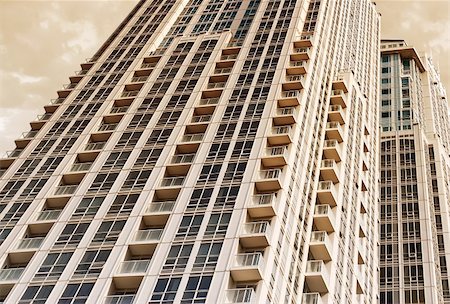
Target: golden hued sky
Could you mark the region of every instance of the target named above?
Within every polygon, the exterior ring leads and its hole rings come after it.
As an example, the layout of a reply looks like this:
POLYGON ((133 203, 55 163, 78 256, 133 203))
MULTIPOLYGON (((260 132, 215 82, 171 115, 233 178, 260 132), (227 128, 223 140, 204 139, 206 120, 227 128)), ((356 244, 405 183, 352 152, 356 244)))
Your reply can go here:
MULTIPOLYGON (((14 140, 29 129, 29 122, 44 112, 43 106, 56 96, 56 91, 69 82, 68 77, 81 68, 79 64, 92 55, 113 31, 137 2, 137 0, 126 0, 70 1, 66 0, 52 1, 31 0, 27 1, 13 0, 0 0, 0 154, 15 147, 14 140)), ((384 0, 376 1, 378 10, 382 16, 382 38, 404 39, 420 51, 426 51, 432 54, 435 62, 440 68, 444 84, 450 91, 450 0, 438 1, 423 1, 406 0, 400 1, 384 0)))

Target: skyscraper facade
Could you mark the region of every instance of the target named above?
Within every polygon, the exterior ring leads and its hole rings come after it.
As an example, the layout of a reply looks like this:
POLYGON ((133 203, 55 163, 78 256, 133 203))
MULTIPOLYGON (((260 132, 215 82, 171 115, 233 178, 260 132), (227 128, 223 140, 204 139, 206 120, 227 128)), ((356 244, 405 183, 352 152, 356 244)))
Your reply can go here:
POLYGON ((449 276, 447 266, 450 262, 450 122, 448 101, 437 71, 433 65, 432 60, 426 55, 420 56, 414 48, 409 46, 403 40, 384 40, 381 45, 381 117, 380 192, 380 303, 450 303, 449 276))
POLYGON ((317 0, 163 0, 140 2, 94 56, 85 63, 36 121, 31 122, 31 131, 16 141, 17 148, 1 160, 0 201, 0 298, 9 303, 375 303, 378 295, 377 226, 378 175, 379 17, 370 0, 321 1, 317 0))

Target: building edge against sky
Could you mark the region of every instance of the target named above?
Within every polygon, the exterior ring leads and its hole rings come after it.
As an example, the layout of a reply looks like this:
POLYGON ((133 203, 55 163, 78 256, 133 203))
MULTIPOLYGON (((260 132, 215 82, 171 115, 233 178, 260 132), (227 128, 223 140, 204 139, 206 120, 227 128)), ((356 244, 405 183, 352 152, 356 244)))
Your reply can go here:
POLYGON ((372 2, 363 0, 320 1, 270 0, 236 1, 200 0, 141 1, 107 41, 58 94, 38 120, 31 122, 31 132, 16 141, 17 148, 1 161, 0 200, 0 297, 11 303, 71 303, 75 301, 114 303, 202 303, 375 303, 378 296, 377 244, 378 240, 378 180, 379 17, 372 2))
POLYGON ((431 58, 424 54, 420 56, 413 47, 409 46, 402 40, 383 40, 381 46, 381 93, 380 120, 381 128, 380 173, 380 299, 380 303, 450 303, 449 275, 447 266, 450 262, 450 119, 447 97, 431 58))

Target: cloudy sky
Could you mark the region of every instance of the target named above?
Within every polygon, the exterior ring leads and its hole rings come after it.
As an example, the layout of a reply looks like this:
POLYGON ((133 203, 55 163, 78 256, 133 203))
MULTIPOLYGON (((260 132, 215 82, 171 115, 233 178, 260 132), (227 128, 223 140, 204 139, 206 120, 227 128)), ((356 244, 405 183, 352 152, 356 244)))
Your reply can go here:
MULTIPOLYGON (((13 0, 0 0, 0 153, 14 149, 14 139, 29 130, 29 124, 36 116, 43 113, 43 106, 56 96, 56 90, 69 81, 67 77, 80 68, 79 64, 86 58, 90 57, 132 8, 138 0, 100 0, 96 1, 86 0, 70 1, 66 0, 52 1, 31 0, 27 1, 13 0)), ((377 2, 377 7, 382 16, 383 25, 382 32, 384 38, 404 38, 410 45, 414 45, 421 51, 432 53, 435 62, 440 67, 442 79, 449 91, 450 85, 450 0, 433 1, 429 0, 416 1, 412 0, 382 0, 377 2)))

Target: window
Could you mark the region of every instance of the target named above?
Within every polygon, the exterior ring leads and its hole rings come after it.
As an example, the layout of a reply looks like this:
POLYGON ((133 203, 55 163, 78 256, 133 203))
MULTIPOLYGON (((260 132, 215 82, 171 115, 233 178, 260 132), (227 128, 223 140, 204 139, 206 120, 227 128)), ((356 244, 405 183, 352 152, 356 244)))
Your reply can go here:
POLYGON ((65 226, 59 237, 55 243, 54 247, 75 247, 77 246, 84 235, 90 223, 70 223, 65 226))
POLYGON ((176 235, 175 239, 190 238, 195 238, 197 235, 199 231, 204 215, 193 215, 189 216, 183 216, 180 226, 176 235))
POLYGON ((33 280, 58 279, 64 270, 71 257, 74 252, 61 252, 57 253, 49 253, 34 277, 33 280))
POLYGON ((72 215, 71 219, 79 218, 84 219, 93 218, 97 212, 103 202, 105 198, 106 197, 91 197, 89 198, 83 198, 80 202, 77 208, 72 215))
POLYGON ((205 303, 206 299, 212 279, 212 276, 193 276, 189 278, 181 303, 181 304, 198 303, 205 303))
POLYGON ((99 245, 108 244, 115 244, 126 222, 127 221, 104 221, 100 226, 97 232, 92 240, 91 244, 99 245))
POLYGON ((45 304, 51 292, 54 287, 54 285, 44 285, 40 286, 29 286, 18 303, 21 304, 45 304))
POLYGON ((193 244, 185 244, 183 245, 176 245, 172 246, 166 259, 162 272, 165 273, 176 272, 180 272, 184 271, 190 256, 192 250, 193 244))
POLYGON ((231 217, 231 213, 218 213, 214 214, 211 214, 211 216, 205 231, 205 237, 224 237, 226 233, 229 223, 231 217))
POLYGON ((174 303, 175 296, 179 286, 181 278, 175 277, 170 278, 162 278, 158 280, 149 303, 150 304, 170 304, 174 303))
POLYGON ((219 257, 222 245, 222 242, 213 242, 211 243, 202 243, 197 254, 193 267, 193 271, 214 271, 219 257))
POLYGON ((115 216, 126 215, 130 214, 137 201, 139 197, 139 194, 131 194, 129 195, 118 195, 115 199, 110 208, 108 211, 107 215, 113 215, 115 216))
POLYGON ((102 270, 104 265, 108 258, 110 254, 111 250, 89 250, 85 252, 85 253, 82 259, 79 263, 74 273, 73 277, 77 278, 84 277, 98 277, 102 270))
POLYGON ((94 285, 94 283, 82 283, 80 284, 68 284, 61 297, 58 302, 58 304, 78 304, 85 303, 94 285))

